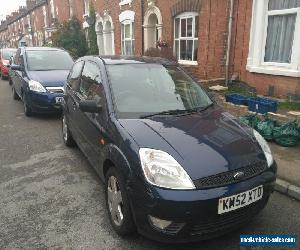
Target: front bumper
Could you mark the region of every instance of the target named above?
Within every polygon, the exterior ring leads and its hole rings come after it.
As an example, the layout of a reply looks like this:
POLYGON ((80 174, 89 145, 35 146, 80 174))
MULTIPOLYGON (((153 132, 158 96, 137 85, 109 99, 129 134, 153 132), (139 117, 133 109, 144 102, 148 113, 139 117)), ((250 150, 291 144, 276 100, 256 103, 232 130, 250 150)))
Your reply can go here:
POLYGON ((274 163, 273 167, 253 178, 239 183, 217 188, 202 190, 178 191, 162 189, 154 187, 144 189, 144 192, 138 192, 135 190, 141 190, 141 187, 135 187, 130 194, 133 213, 138 230, 142 234, 147 237, 158 241, 174 243, 179 242, 189 242, 213 238, 226 233, 240 226, 244 225, 262 210, 267 203, 270 196, 274 189, 274 185, 276 178, 276 164, 274 163), (264 187, 264 194, 262 199, 245 207, 220 215, 218 213, 218 203, 220 198, 234 195, 248 190, 261 185, 264 187), (172 225, 166 229, 160 230, 154 227, 149 220, 149 215, 169 221, 173 221, 172 225))
POLYGON ((39 93, 31 91, 28 91, 27 97, 26 95, 27 100, 26 100, 28 105, 31 110, 32 111, 36 113, 57 113, 61 112, 62 108, 61 104, 57 103, 56 102, 56 97, 63 97, 63 94, 60 93, 58 94, 46 92, 47 93, 39 93))

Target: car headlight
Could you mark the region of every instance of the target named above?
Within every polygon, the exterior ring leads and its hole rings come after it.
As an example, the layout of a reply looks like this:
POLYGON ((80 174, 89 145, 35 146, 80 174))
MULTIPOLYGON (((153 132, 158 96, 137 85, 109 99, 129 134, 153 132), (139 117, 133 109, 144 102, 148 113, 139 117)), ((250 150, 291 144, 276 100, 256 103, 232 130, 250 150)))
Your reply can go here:
POLYGON ((190 189, 196 189, 192 181, 189 176, 179 163, 170 155, 164 151, 146 148, 141 148, 139 151, 140 159, 143 171, 146 178, 149 183, 157 186, 165 188, 181 190, 190 189))
POLYGON ((270 147, 269 146, 265 139, 255 130, 253 130, 253 133, 257 141, 262 149, 264 153, 269 167, 273 164, 274 161, 273 158, 270 147))
POLYGON ((46 90, 42 85, 42 84, 36 81, 32 80, 30 80, 29 83, 29 88, 32 92, 33 91, 37 92, 42 93, 46 92, 46 90))

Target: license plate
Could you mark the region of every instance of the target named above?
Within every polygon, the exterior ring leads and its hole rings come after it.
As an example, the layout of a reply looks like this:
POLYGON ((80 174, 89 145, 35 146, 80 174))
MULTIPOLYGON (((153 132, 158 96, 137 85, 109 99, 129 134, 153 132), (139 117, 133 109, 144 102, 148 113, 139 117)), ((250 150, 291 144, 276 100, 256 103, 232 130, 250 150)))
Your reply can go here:
POLYGON ((259 200, 263 197, 263 186, 259 186, 255 188, 236 195, 219 199, 218 210, 218 214, 221 214, 229 212, 246 206, 259 200))
POLYGON ((63 101, 63 97, 56 97, 56 103, 61 104, 63 101))

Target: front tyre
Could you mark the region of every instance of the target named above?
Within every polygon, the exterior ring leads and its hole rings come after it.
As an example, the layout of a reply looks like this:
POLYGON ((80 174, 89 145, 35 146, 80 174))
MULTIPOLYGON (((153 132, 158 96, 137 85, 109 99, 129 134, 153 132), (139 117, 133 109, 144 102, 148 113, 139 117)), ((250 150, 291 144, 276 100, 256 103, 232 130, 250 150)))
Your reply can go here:
POLYGON ((25 93, 24 93, 22 97, 23 104, 24 110, 24 114, 28 117, 32 116, 33 113, 32 112, 30 107, 28 106, 25 93))
POLYGON ((12 87, 12 94, 13 100, 19 100, 19 97, 16 92, 14 87, 12 87))
POLYGON ((62 126, 63 140, 65 145, 69 147, 73 147, 75 144, 75 142, 69 129, 66 116, 64 115, 66 114, 63 114, 62 119, 62 126))
POLYGON ((131 212, 129 200, 128 198, 124 180, 115 167, 111 167, 108 171, 106 177, 105 185, 106 195, 106 202, 107 208, 109 215, 110 221, 115 231, 121 236, 129 235, 135 231, 135 224, 134 224, 131 212))

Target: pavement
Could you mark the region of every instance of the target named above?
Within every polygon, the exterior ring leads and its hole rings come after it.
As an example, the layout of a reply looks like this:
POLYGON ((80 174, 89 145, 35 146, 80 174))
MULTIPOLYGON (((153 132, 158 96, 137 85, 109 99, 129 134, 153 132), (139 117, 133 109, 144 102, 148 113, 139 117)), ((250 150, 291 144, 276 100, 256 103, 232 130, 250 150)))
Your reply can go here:
POLYGON ((79 150, 75 148, 69 149, 64 146, 62 141, 60 117, 54 116, 35 116, 31 118, 24 117, 22 103, 18 101, 13 101, 10 88, 7 81, 0 81, 0 249, 101 249, 223 249, 227 250, 244 249, 260 249, 258 248, 240 248, 239 243, 239 234, 292 234, 300 236, 300 202, 274 191, 266 208, 248 224, 237 230, 217 239, 190 244, 177 245, 157 243, 137 234, 124 238, 119 237, 113 230, 109 222, 104 200, 104 190, 103 185, 96 173, 79 150))
POLYGON ((300 201, 300 145, 296 146, 298 147, 290 148, 282 147, 274 143, 270 143, 271 148, 274 158, 278 165, 278 177, 275 188, 277 191, 287 195, 300 201))

